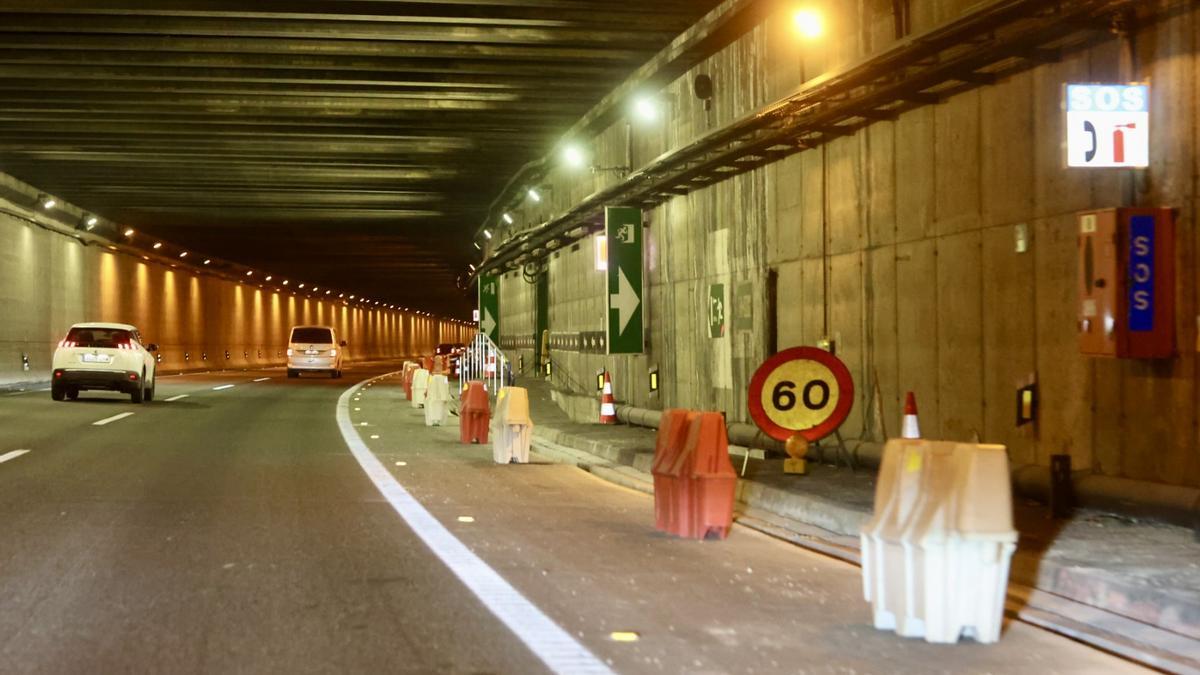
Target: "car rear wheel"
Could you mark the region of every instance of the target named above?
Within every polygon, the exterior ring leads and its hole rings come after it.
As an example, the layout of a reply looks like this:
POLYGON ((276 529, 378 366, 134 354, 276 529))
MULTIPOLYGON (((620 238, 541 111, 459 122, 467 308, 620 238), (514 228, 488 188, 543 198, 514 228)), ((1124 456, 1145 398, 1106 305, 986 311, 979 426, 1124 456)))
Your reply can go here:
POLYGON ((292 369, 288 369, 287 373, 287 377, 290 378, 294 378, 298 377, 298 373, 297 371, 292 369))
POLYGON ((142 403, 144 399, 145 387, 145 381, 143 377, 139 382, 138 387, 130 394, 131 402, 137 404, 142 403))
POLYGON ((151 382, 151 386, 145 390, 144 398, 146 402, 153 401, 156 387, 156 378, 151 382))
POLYGON ((71 388, 66 391, 66 397, 70 400, 74 401, 78 399, 80 391, 76 388, 71 388))
POLYGON ((56 401, 60 401, 64 400, 65 396, 65 390, 63 387, 56 385, 52 385, 51 390, 51 396, 52 400, 56 401))

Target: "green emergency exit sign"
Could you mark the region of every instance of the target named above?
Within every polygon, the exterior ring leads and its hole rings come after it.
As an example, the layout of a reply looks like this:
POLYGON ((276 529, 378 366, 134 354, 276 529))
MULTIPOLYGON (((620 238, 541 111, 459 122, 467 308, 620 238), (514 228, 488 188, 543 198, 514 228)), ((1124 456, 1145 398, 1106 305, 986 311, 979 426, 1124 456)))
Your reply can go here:
POLYGON ((608 258, 607 271, 607 341, 608 354, 642 354, 644 341, 643 300, 643 238, 642 213, 640 209, 631 207, 608 207, 605 211, 605 223, 608 258))

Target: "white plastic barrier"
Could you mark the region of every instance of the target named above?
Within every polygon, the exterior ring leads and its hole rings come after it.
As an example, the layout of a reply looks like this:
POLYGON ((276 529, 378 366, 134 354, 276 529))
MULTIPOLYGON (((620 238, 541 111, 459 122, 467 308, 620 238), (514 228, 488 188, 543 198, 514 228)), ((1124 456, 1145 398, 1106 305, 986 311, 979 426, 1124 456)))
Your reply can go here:
POLYGON ((495 463, 506 464, 514 461, 518 463, 528 463, 533 425, 530 415, 527 390, 519 387, 504 387, 498 394, 490 431, 493 441, 493 454, 495 463))
POLYGON ((413 394, 411 403, 414 408, 419 408, 424 405, 430 380, 430 373, 427 369, 419 368, 413 372, 412 389, 413 394))
POLYGON ((1012 518, 1011 486, 1005 446, 894 438, 885 447, 876 488, 874 515, 861 532, 864 596, 872 605, 875 627, 936 643, 955 643, 963 634, 985 644, 999 640, 1010 563, 1017 537, 1012 518))
POLYGON ((448 377, 443 374, 430 376, 425 403, 425 426, 442 426, 448 418, 448 409, 451 398, 448 377))

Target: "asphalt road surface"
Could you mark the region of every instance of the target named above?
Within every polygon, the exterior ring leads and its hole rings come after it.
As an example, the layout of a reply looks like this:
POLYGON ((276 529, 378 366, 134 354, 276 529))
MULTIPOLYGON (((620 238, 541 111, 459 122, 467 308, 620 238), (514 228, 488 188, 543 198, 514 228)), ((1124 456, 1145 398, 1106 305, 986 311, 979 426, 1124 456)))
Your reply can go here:
POLYGON ((0 673, 533 673, 549 671, 539 637, 505 624, 413 530, 351 452, 335 417, 339 396, 366 452, 450 533, 523 598, 601 666, 628 673, 1133 672, 1134 665, 1028 625, 1011 622, 997 645, 936 646, 873 630, 856 568, 740 527, 724 542, 683 541, 654 532, 652 498, 602 482, 575 467, 544 462, 503 466, 492 464, 489 447, 459 445, 454 428, 429 428, 404 399, 396 378, 382 378, 343 398, 345 391, 398 366, 383 364, 349 369, 341 381, 306 376, 292 381, 279 370, 216 373, 160 378, 155 403, 134 406, 124 396, 86 391, 77 402, 52 402, 47 391, 0 395, 0 673))

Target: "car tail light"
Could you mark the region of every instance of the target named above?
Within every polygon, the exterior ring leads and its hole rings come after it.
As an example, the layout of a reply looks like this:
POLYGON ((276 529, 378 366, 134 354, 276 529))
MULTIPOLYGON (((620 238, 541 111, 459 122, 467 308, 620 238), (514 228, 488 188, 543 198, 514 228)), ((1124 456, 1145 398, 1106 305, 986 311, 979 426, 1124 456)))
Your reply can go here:
POLYGON ((57 370, 55 371, 54 372, 54 377, 57 378, 61 378, 64 372, 57 370))
POLYGON ((290 357, 291 356, 293 355, 293 349, 289 348, 286 351, 286 355, 290 357))
POLYGON ((331 349, 330 352, 330 356, 336 356, 337 354, 337 349, 331 349))
POLYGON ((130 342, 126 341, 127 342, 119 342, 115 345, 117 349, 124 350, 133 350, 134 348, 130 342))
POLYGON ((61 348, 72 348, 76 346, 76 342, 65 339, 60 341, 58 346, 61 348))
POLYGON ((129 380, 133 381, 137 381, 138 377, 137 373, 133 372, 129 373, 129 380))

